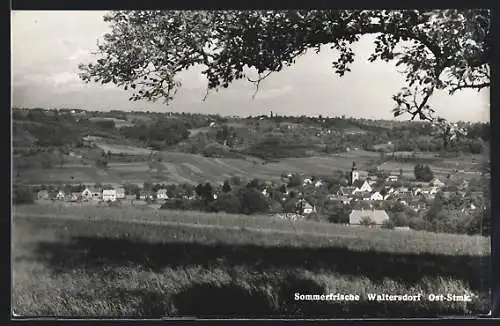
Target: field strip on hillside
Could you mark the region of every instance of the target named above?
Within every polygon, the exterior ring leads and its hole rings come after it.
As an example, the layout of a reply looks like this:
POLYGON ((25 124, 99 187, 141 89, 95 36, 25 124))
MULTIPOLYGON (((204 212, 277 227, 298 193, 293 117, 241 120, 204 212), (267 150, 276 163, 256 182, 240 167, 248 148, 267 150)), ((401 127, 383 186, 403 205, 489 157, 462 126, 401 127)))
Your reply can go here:
POLYGON ((190 169, 190 170, 196 174, 202 174, 205 172, 196 166, 190 163, 184 162, 185 163, 180 163, 183 165, 190 169))
POLYGON ((242 174, 246 174, 247 172, 244 171, 238 168, 239 167, 232 166, 229 164, 217 158, 215 158, 214 161, 222 165, 222 166, 235 171, 242 174))
POLYGON ((179 182, 182 183, 196 184, 196 182, 190 179, 186 178, 181 175, 177 169, 176 165, 174 163, 166 162, 162 162, 162 163, 165 167, 168 172, 168 175, 179 182))
POLYGON ((14 218, 34 218, 55 219, 87 221, 114 221, 122 223, 137 224, 168 226, 180 226, 193 228, 210 229, 235 230, 239 231, 244 229, 245 231, 265 233, 276 234, 306 235, 319 237, 351 239, 360 237, 353 235, 343 235, 339 234, 331 235, 323 233, 314 232, 294 231, 248 227, 223 226, 212 224, 200 224, 180 222, 161 221, 143 220, 124 220, 119 218, 109 217, 93 217, 88 219, 84 219, 71 215, 35 214, 14 214, 14 218))

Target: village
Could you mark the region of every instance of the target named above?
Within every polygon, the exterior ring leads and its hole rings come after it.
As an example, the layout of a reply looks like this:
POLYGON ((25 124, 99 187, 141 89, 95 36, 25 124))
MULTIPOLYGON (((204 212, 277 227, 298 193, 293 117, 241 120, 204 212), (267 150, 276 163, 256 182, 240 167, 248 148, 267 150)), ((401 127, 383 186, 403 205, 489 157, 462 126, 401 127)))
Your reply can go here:
MULTIPOLYGON (((270 205, 267 213, 289 220, 312 219, 312 217, 325 212, 324 203, 335 203, 350 209, 348 225, 362 225, 379 227, 390 221, 387 208, 396 203, 417 213, 428 210, 438 194, 445 199, 456 197, 461 204, 456 211, 465 214, 481 209, 482 192, 471 188, 467 179, 461 179, 455 175, 450 175, 443 181, 435 177, 427 182, 408 180, 402 174, 359 171, 353 161, 352 169, 344 178, 327 180, 312 176, 303 176, 296 174, 283 174, 281 183, 253 180, 245 186, 257 188, 270 205), (292 208, 284 204, 293 200, 292 208)), ((236 177, 213 186, 208 183, 195 186, 189 185, 170 185, 145 183, 143 187, 126 185, 67 186, 62 189, 56 189, 52 186, 41 186, 36 193, 37 203, 89 206, 148 207, 153 209, 170 208, 166 205, 171 201, 215 201, 234 186, 243 183, 236 177), (207 184, 210 189, 208 193, 202 190, 207 184)), ((399 229, 409 229, 409 226, 398 226, 399 229)))

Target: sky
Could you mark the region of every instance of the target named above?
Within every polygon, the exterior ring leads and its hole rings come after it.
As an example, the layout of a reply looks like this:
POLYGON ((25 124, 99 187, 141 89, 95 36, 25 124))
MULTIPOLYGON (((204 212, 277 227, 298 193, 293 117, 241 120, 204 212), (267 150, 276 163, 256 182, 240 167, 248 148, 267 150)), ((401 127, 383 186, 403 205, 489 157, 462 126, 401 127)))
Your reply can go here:
MULTIPOLYGON (((372 36, 366 36, 354 46, 355 60, 351 71, 340 77, 334 73, 332 62, 336 57, 335 52, 327 47, 318 54, 312 51, 298 58, 295 65, 273 74, 263 81, 256 96, 252 99, 255 86, 245 80, 236 81, 228 88, 212 93, 203 101, 207 83, 199 67, 180 74, 182 85, 171 104, 167 106, 161 100, 155 103, 144 101, 130 102, 130 93, 113 85, 86 84, 78 78, 78 64, 94 62, 91 52, 96 50, 98 41, 110 28, 103 20, 104 11, 13 11, 11 17, 12 99, 13 107, 34 108, 72 108, 92 110, 145 110, 163 112, 185 112, 244 116, 274 113, 286 115, 339 116, 374 119, 393 119, 392 110, 394 103, 391 98, 404 85, 402 76, 393 64, 381 62, 369 63, 367 59, 374 48, 372 36)), ((464 90, 451 96, 446 93, 436 93, 429 102, 436 107, 438 115, 453 121, 489 121, 489 90, 480 91, 464 90)))

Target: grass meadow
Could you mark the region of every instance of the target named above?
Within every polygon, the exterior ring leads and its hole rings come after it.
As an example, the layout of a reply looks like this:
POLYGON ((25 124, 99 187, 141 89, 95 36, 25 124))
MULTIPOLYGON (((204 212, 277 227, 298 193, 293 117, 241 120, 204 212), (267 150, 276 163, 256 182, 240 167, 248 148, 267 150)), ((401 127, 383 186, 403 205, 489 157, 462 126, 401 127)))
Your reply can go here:
POLYGON ((442 316, 447 315, 471 315, 488 311, 489 238, 484 237, 350 227, 309 221, 291 223, 268 216, 250 216, 193 212, 110 208, 27 205, 15 207, 13 218, 13 311, 19 316, 126 317, 134 318, 190 316, 201 317, 277 317, 300 318, 442 316), (360 295, 361 300, 356 302, 315 301, 294 301, 294 293, 308 294, 339 293, 360 295), (376 302, 367 300, 367 293, 423 294, 421 302, 376 302), (471 294, 472 302, 430 302, 425 297, 430 294, 471 294))

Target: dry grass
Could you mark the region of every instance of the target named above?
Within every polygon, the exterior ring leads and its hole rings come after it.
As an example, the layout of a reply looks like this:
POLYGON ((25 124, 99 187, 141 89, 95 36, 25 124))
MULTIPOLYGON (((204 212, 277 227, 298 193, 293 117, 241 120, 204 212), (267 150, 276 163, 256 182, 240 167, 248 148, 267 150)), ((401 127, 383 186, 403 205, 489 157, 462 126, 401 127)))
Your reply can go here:
MULTIPOLYGON (((374 250, 384 252, 422 253, 430 253, 448 255, 469 255, 473 256, 490 255, 490 237, 447 234, 440 234, 423 231, 398 231, 394 230, 344 226, 325 222, 299 221, 292 223, 272 216, 262 215, 246 215, 166 210, 152 210, 129 207, 125 209, 118 207, 95 207, 91 206, 67 207, 56 205, 22 205, 14 208, 14 214, 18 216, 42 216, 54 218, 77 219, 91 219, 95 221, 104 220, 126 222, 138 224, 146 223, 151 224, 157 222, 169 225, 183 224, 205 228, 215 227, 225 229, 241 229, 268 232, 276 231, 295 236, 304 236, 298 246, 316 246, 323 243, 328 244, 334 243, 353 250, 374 250), (307 234, 312 237, 307 244, 307 234)), ((274 245, 273 238, 269 236, 263 245, 274 245)), ((235 239, 235 241, 242 241, 252 243, 253 239, 235 239)))
POLYGON ((13 312, 23 316, 129 317, 143 318, 168 316, 229 317, 372 317, 468 315, 487 311, 486 284, 480 281, 488 269, 482 267, 489 254, 488 239, 479 237, 436 235, 424 232, 404 232, 335 226, 310 222, 296 223, 297 231, 288 229, 290 224, 264 216, 247 216, 168 211, 154 212, 147 210, 100 208, 64 208, 58 211, 52 206, 16 206, 13 223, 13 312), (388 303, 367 301, 367 292, 397 294, 443 294, 472 294, 473 302, 431 302, 425 299, 416 303, 388 303), (351 303, 325 302, 295 302, 293 298, 295 292, 305 294, 338 293, 360 294, 362 301, 351 303), (255 227, 242 224, 251 217, 255 227))

